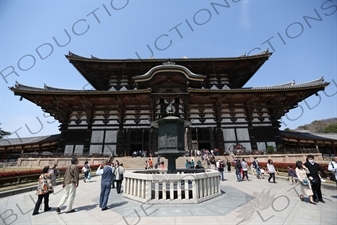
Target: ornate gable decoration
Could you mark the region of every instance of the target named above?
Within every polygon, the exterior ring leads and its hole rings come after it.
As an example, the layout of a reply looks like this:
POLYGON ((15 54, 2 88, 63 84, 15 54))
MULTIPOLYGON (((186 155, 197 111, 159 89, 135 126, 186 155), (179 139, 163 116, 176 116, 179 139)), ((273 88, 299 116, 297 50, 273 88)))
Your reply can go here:
POLYGON ((197 88, 202 86, 202 83, 206 77, 205 75, 196 74, 191 71, 186 67, 177 64, 171 60, 167 60, 161 65, 156 66, 152 68, 146 73, 142 75, 138 75, 133 77, 134 80, 137 84, 138 88, 148 88, 150 84, 152 90, 159 89, 153 86, 157 86, 164 84, 173 88, 180 85, 184 86, 186 90, 190 87, 194 87, 197 88))

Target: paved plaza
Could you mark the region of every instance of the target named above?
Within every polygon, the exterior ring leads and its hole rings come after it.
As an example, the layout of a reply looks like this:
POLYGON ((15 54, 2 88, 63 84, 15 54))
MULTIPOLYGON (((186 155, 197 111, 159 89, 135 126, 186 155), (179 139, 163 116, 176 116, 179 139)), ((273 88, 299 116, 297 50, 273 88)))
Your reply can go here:
POLYGON ((259 180, 255 177, 251 177, 251 181, 237 182, 234 173, 226 173, 226 181, 221 182, 222 196, 199 204, 159 205, 151 205, 143 204, 124 198, 121 194, 117 194, 115 189, 111 190, 108 206, 109 210, 103 211, 98 207, 100 188, 100 177, 96 176, 86 183, 81 180, 74 203, 75 213, 66 214, 64 213, 58 214, 55 209, 64 192, 61 185, 55 186, 55 193, 50 196, 50 206, 54 208, 48 212, 43 212, 43 204, 41 204, 40 215, 31 216, 37 197, 33 191, 6 197, 0 199, 1 206, 0 213, 1 225, 32 225, 36 224, 47 225, 83 225, 87 224, 100 225, 114 224, 118 225, 167 224, 177 225, 196 224, 210 224, 214 225, 227 224, 292 224, 296 225, 301 224, 313 225, 322 224, 332 225, 337 223, 337 190, 322 188, 323 196, 326 203, 319 203, 315 205, 309 204, 307 197, 303 203, 299 198, 300 186, 296 185, 291 186, 285 179, 278 179, 276 184, 268 183, 267 179, 259 180))

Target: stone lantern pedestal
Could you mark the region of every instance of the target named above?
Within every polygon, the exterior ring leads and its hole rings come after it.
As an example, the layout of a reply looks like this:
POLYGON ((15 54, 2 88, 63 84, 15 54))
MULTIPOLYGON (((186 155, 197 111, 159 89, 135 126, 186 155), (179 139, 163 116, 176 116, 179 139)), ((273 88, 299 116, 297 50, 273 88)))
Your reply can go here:
POLYGON ((184 137, 185 127, 188 127, 191 123, 175 116, 168 116, 151 123, 151 126, 158 128, 158 151, 154 153, 164 157, 168 160, 167 173, 176 173, 176 159, 180 156, 185 155, 184 142, 184 137))

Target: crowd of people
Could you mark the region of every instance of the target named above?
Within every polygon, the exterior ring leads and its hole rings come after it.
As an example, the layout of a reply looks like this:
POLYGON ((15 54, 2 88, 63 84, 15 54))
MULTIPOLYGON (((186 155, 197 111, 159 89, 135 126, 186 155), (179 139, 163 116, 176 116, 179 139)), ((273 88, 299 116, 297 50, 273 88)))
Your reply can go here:
MULTIPOLYGON (((107 160, 99 166, 95 174, 101 176, 101 189, 99 202, 99 206, 103 212, 108 209, 107 203, 111 189, 116 188, 117 194, 122 193, 121 188, 125 170, 122 163, 120 163, 117 159, 115 163, 111 163, 107 160)), ((56 208, 56 213, 61 213, 61 209, 65 203, 66 204, 65 213, 72 213, 76 211, 73 207, 73 203, 76 195, 76 190, 79 186, 80 172, 78 165, 78 159, 74 156, 71 160, 71 164, 67 167, 63 178, 62 187, 65 191, 56 208)), ((42 174, 39 176, 36 194, 39 196, 33 211, 33 216, 39 214, 39 209, 43 199, 44 202, 44 211, 46 212, 52 209, 49 205, 49 195, 54 192, 54 187, 57 185, 56 178, 60 173, 56 164, 51 168, 46 165, 42 170, 42 174)), ((83 181, 86 182, 90 179, 91 169, 87 160, 82 167, 82 171, 84 175, 83 181)))
MULTIPOLYGON (((322 194, 321 187, 322 177, 326 177, 330 179, 320 165, 314 161, 314 155, 307 155, 306 162, 298 161, 295 164, 295 169, 290 165, 288 165, 288 178, 290 185, 294 185, 298 179, 301 187, 300 200, 304 201, 304 196, 309 197, 309 203, 316 205, 318 202, 325 203, 322 194)), ((117 159, 115 163, 111 163, 110 160, 107 160, 97 168, 96 175, 101 175, 101 188, 99 202, 99 206, 103 212, 108 209, 107 205, 111 189, 115 188, 118 194, 122 192, 121 188, 125 170, 122 164, 117 159)), ((56 208, 56 212, 61 213, 62 206, 66 203, 65 213, 71 213, 76 211, 73 208, 73 204, 79 184, 80 171, 78 165, 78 159, 75 157, 71 159, 71 164, 67 167, 63 178, 62 187, 65 191, 56 208)), ((261 167, 256 156, 250 165, 246 162, 245 158, 234 158, 233 164, 235 169, 236 180, 239 182, 246 180, 250 182, 249 173, 254 175, 258 179, 264 179, 265 174, 269 174, 268 182, 276 183, 275 178, 276 170, 274 166, 273 161, 269 159, 266 168, 261 167)), ((38 198, 33 211, 33 216, 39 214, 39 209, 43 199, 44 202, 44 211, 46 212, 52 209, 49 205, 49 195, 54 192, 54 187, 57 185, 56 178, 60 173, 56 164, 51 168, 47 165, 42 169, 42 173, 38 179, 38 184, 36 193, 38 198)), ((225 171, 230 172, 232 164, 229 160, 226 162, 219 158, 216 161, 216 155, 211 153, 205 157, 207 168, 219 171, 220 180, 225 181, 225 171)), ((195 164, 193 157, 191 160, 186 159, 186 169, 197 168, 203 168, 203 164, 199 158, 195 164)), ((328 164, 328 170, 333 173, 337 184, 337 156, 328 164)), ((86 160, 82 168, 84 176, 84 182, 90 179, 91 169, 89 164, 86 160)), ((145 161, 145 169, 153 169, 154 165, 152 157, 145 161)), ((164 163, 160 159, 159 155, 155 165, 164 167, 164 163)))

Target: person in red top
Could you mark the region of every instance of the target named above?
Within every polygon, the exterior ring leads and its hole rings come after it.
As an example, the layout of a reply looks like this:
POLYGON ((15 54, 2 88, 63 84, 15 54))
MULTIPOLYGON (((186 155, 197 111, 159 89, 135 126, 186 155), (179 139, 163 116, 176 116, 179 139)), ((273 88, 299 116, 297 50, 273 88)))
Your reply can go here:
POLYGON ((148 162, 149 168, 147 169, 153 169, 153 162, 151 158, 149 158, 148 162))

